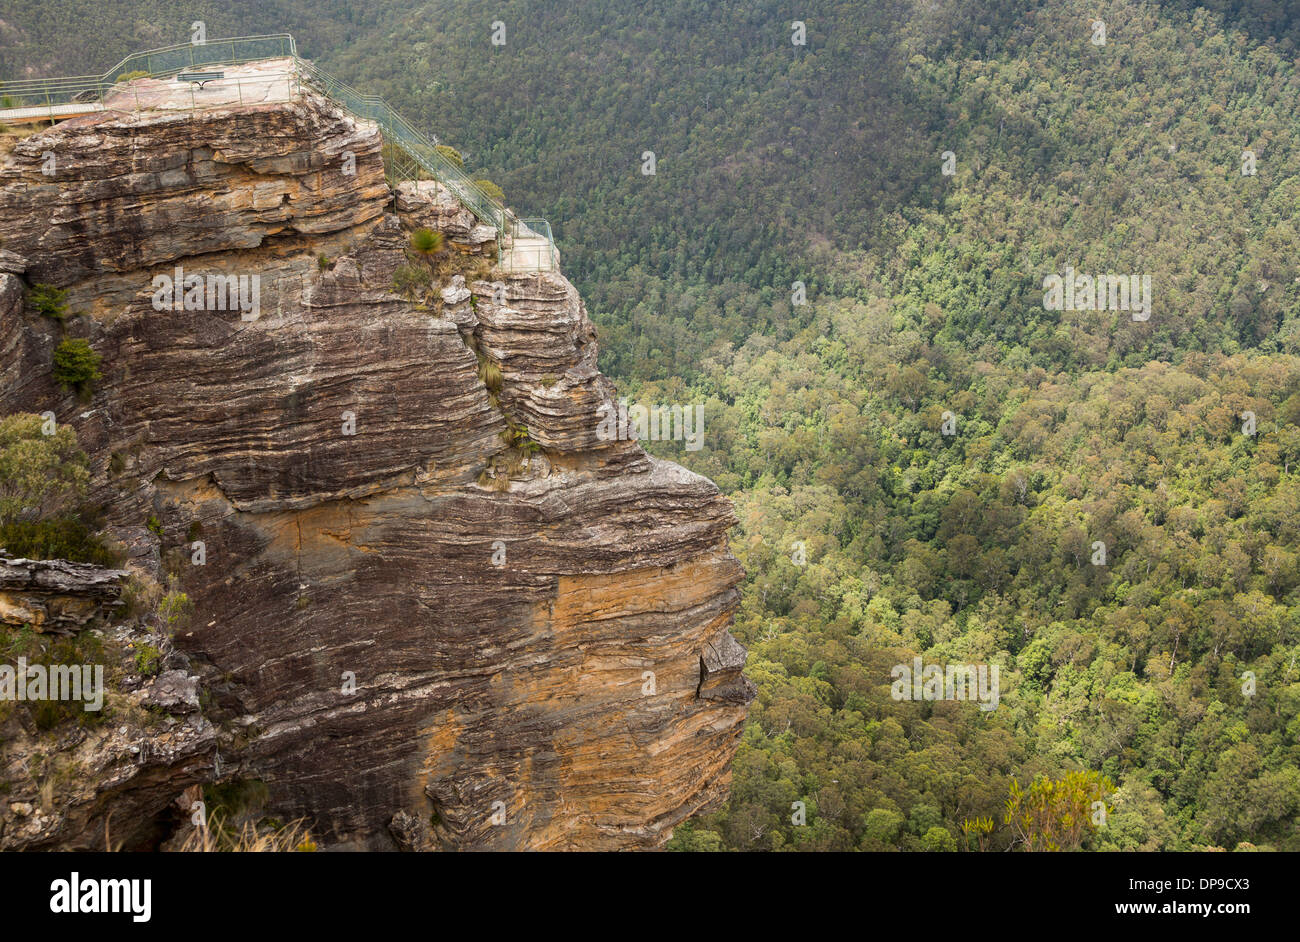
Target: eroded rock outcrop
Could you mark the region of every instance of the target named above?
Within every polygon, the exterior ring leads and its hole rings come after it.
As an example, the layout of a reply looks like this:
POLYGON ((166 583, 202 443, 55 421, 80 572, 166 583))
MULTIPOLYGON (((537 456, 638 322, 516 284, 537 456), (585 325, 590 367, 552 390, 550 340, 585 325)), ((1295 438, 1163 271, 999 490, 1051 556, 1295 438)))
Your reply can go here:
MULTIPOLYGON (((0 600, 7 653, 0 661, 0 780, 5 787, 0 803, 0 850, 135 848, 154 845, 188 817, 168 808, 178 795, 213 779, 218 746, 218 729, 201 714, 197 675, 187 673, 188 658, 173 647, 157 615, 122 612, 126 572, 92 565, 0 557, 0 600)), ((136 593, 152 591, 147 575, 132 582, 136 593)))
MULTIPOLYGON (((506 276, 493 267, 494 235, 434 183, 386 185, 378 130, 309 95, 295 101, 180 115, 111 113, 72 120, 19 143, 0 175, 0 376, 4 410, 54 411, 92 456, 94 494, 136 566, 176 575, 195 611, 173 642, 206 693, 204 716, 219 728, 221 763, 208 776, 264 780, 275 815, 310 819, 325 847, 603 849, 658 847, 683 818, 722 799, 752 686, 741 675, 745 653, 728 634, 742 574, 725 541, 734 513, 708 480, 645 454, 634 441, 599 436, 598 409, 613 405, 613 387, 597 370, 595 333, 575 288, 558 272, 506 276), (177 271, 258 279, 258 314, 156 302, 154 279, 177 271), (88 403, 53 386, 48 363, 60 330, 86 337, 103 358, 103 378, 88 403), (444 232, 449 244, 423 300, 409 301, 392 288, 398 268, 426 263, 406 258, 410 230, 423 225, 444 232), (23 282, 64 286, 76 317, 63 329, 25 309, 23 282), (41 174, 44 153, 56 154, 56 175, 41 174)), ((165 695, 190 708, 193 697, 169 687, 165 695)))
POLYGON ((95 620, 108 616, 119 603, 126 572, 60 560, 13 559, 0 549, 0 622, 17 626, 27 625, 38 631, 53 633, 71 633, 95 620))

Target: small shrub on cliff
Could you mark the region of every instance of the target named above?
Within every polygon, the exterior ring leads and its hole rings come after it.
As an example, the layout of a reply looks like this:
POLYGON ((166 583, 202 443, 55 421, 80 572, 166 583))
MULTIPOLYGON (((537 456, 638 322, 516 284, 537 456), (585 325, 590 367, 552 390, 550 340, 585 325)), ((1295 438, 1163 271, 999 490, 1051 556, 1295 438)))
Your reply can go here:
POLYGON ((429 262, 442 251, 444 244, 444 237, 442 233, 426 228, 420 228, 411 233, 410 240, 411 249, 424 261, 429 262))
POLYGON ((137 648, 134 661, 137 671, 143 676, 152 676, 158 673, 161 666, 161 653, 155 645, 143 641, 137 648))
POLYGON ((463 169, 464 165, 464 161, 462 155, 455 149, 447 145, 436 145, 435 150, 457 167, 463 169))
POLYGON ((40 521, 71 513, 86 489, 89 480, 88 457, 79 449, 75 431, 65 424, 52 429, 41 415, 20 413, 0 419, 0 525, 23 521, 40 521))
POLYGON ((120 563, 120 555, 105 545, 78 511, 89 481, 88 458, 78 447, 75 433, 70 426, 58 426, 49 436, 43 433, 50 429, 42 415, 16 414, 0 419, 0 545, 13 556, 36 559, 64 559, 113 567, 120 563))
POLYGON ((394 271, 393 280, 393 286, 395 290, 409 301, 413 302, 427 290, 432 282, 432 275, 427 267, 416 265, 401 265, 394 271))
POLYGON ((484 359, 480 361, 479 376, 489 391, 494 395, 499 395, 503 385, 503 374, 499 367, 490 361, 484 359))
POLYGON ((161 598, 163 588, 151 578, 142 578, 138 575, 131 575, 124 584, 121 599, 123 608, 121 613, 123 617, 132 619, 140 617, 155 610, 161 598))
POLYGON ((29 302, 38 314, 61 322, 67 317, 68 313, 66 302, 66 290, 58 288, 47 283, 36 283, 27 294, 29 302))
POLYGON ((526 458, 530 458, 541 450, 541 446, 531 438, 526 426, 508 422, 508 429, 506 434, 507 442, 511 447, 517 450, 526 458))
POLYGON ((193 610, 193 604, 186 593, 173 590, 165 594, 159 603, 158 612, 169 628, 175 628, 187 622, 193 610))
POLYGON ((139 78, 146 78, 150 76, 150 72, 143 70, 132 70, 119 75, 116 80, 119 83, 132 81, 139 78))
POLYGON ((121 554, 108 547, 91 528, 76 517, 63 517, 54 520, 32 521, 17 521, 0 525, 0 546, 12 556, 31 559, 61 559, 110 567, 120 565, 121 554))
MULTIPOLYGON (((108 675, 108 655, 103 641, 93 630, 84 630, 72 635, 62 636, 34 631, 27 626, 16 628, 0 625, 0 663, 12 664, 21 656, 30 665, 41 665, 47 668, 57 665, 103 665, 108 675)), ((68 720, 73 720, 82 726, 95 724, 103 719, 107 711, 86 711, 83 700, 51 698, 25 701, 26 709, 39 730, 49 730, 68 720)))
POLYGON ((498 202, 504 203, 504 193, 500 187, 489 179, 478 179, 473 181, 476 186, 488 196, 498 202))
POLYGON ((64 338, 55 349, 53 360, 53 376, 56 382, 65 388, 73 389, 85 399, 92 391, 94 382, 102 377, 99 368, 101 359, 84 338, 64 338))

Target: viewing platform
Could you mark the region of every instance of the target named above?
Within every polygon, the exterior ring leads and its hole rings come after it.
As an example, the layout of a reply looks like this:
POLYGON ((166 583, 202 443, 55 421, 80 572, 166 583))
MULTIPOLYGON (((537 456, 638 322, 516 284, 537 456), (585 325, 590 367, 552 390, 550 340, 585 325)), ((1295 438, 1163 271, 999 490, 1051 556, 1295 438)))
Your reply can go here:
POLYGON ((100 113, 183 112, 291 101, 308 92, 328 98, 358 120, 375 123, 387 142, 386 169, 390 183, 419 179, 436 179, 480 219, 497 230, 499 268, 510 274, 557 270, 559 259, 549 224, 543 219, 521 219, 477 185, 461 167, 438 148, 438 139, 426 137, 379 97, 362 95, 298 55, 292 35, 278 34, 179 45, 133 54, 103 75, 0 82, 0 124, 52 123, 100 113), (184 80, 189 73, 220 74, 201 82, 184 80))

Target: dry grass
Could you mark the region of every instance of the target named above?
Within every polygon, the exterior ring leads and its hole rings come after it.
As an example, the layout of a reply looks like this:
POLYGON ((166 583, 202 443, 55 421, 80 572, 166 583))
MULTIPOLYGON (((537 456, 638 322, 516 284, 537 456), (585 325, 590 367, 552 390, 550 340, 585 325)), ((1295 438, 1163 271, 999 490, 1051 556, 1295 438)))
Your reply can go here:
POLYGON ((206 853, 225 852, 242 853, 311 852, 317 850, 317 845, 303 820, 294 820, 277 829, 259 829, 250 822, 245 822, 238 832, 227 829, 220 814, 214 814, 209 820, 207 827, 195 827, 180 846, 181 852, 194 853, 206 853))
POLYGON ((25 125, 11 126, 0 125, 0 159, 7 157, 13 150, 17 143, 23 139, 42 130, 46 129, 47 125, 34 123, 25 125))

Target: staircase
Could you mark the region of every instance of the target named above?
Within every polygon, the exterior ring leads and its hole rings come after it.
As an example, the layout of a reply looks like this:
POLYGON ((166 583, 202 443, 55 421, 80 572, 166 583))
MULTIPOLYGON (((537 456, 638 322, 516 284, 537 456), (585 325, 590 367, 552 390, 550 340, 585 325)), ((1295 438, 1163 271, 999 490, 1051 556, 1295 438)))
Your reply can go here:
POLYGON ((118 79, 126 75, 164 80, 197 67, 234 67, 256 62, 280 68, 273 60, 283 60, 283 70, 230 76, 187 91, 191 111, 247 101, 289 100, 309 89, 331 100, 358 119, 376 123, 385 139, 385 164, 390 183, 431 178, 443 185, 481 221, 497 230, 500 268, 508 273, 556 270, 559 258, 549 224, 543 219, 520 219, 470 179, 463 169, 437 149, 437 138, 428 139, 380 97, 363 95, 296 54, 296 44, 289 33, 209 41, 202 44, 182 44, 131 54, 103 75, 0 82, 0 124, 62 119, 104 111, 140 111, 162 106, 118 79))

